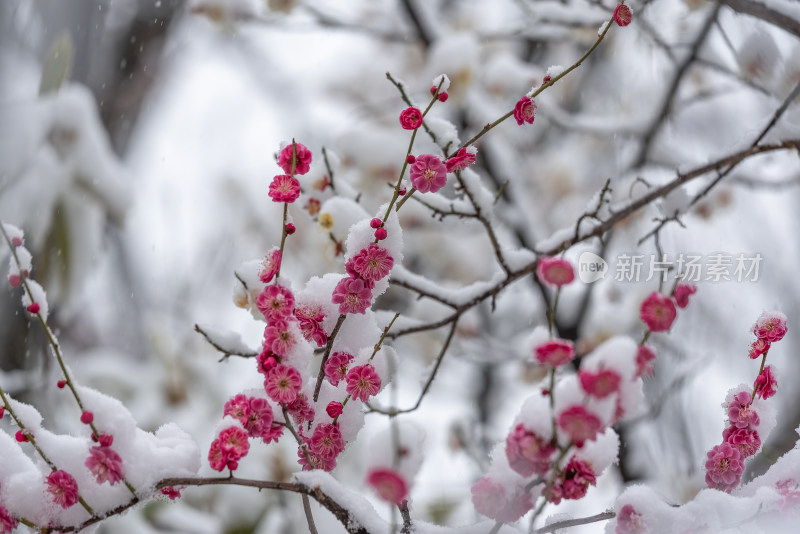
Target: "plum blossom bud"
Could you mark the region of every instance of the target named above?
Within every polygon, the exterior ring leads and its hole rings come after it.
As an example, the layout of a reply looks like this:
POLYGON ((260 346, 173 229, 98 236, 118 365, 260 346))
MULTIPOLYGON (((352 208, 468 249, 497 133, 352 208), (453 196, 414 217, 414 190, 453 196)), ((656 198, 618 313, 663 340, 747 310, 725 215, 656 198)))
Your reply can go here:
POLYGON ((627 5, 623 4, 618 4, 615 9, 613 16, 615 23, 622 27, 626 26, 630 24, 632 20, 632 10, 627 5))

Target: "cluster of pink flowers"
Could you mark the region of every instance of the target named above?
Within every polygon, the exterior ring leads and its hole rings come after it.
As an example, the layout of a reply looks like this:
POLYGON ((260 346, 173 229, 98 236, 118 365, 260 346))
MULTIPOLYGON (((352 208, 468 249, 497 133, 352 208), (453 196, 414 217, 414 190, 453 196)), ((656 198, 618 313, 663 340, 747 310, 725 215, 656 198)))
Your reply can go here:
POLYGON ((589 485, 596 485, 596 476, 592 468, 591 464, 574 456, 572 456, 560 475, 555 481, 547 497, 549 501, 555 504, 559 504, 562 499, 569 499, 576 500, 585 496, 589 485))
POLYGON ((269 187, 269 196, 275 202, 293 203, 300 196, 300 183, 294 176, 306 174, 309 170, 312 159, 312 155, 309 149, 302 144, 293 142, 282 149, 279 155, 278 164, 286 174, 279 175, 275 175, 269 187))
MULTIPOLYGON (((348 276, 339 281, 332 294, 332 302, 339 305, 340 314, 358 313, 363 315, 372 303, 372 290, 376 282, 388 276, 394 264, 394 260, 386 249, 375 243, 370 243, 367 247, 362 249, 346 262, 345 268, 348 276)), ((386 230, 380 226, 378 230, 386 230)))
POLYGON ((315 428, 311 437, 303 437, 303 443, 298 449, 299 462, 305 470, 316 469, 321 469, 326 471, 330 471, 335 468, 338 455, 344 450, 345 444, 340 431, 338 425, 330 423, 320 423, 315 428))
POLYGON ((727 407, 728 425, 723 432, 723 442, 710 450, 707 454, 705 481, 709 487, 729 492, 738 486, 744 469, 744 460, 757 452, 761 445, 761 439, 757 430, 761 418, 752 405, 757 396, 765 400, 775 394, 777 385, 773 372, 772 366, 764 366, 771 343, 778 341, 787 333, 786 318, 781 312, 763 312, 752 330, 757 337, 750 349, 750 356, 756 349, 763 357, 761 369, 755 381, 753 391, 733 391, 729 396, 727 407))
POLYGON ((231 426, 222 430, 216 439, 211 444, 208 456, 209 463, 212 469, 222 472, 226 467, 232 471, 238 468, 238 463, 249 451, 250 446, 247 434, 243 429, 237 426, 231 426))
POLYGON ((672 297, 655 292, 651 293, 642 303, 640 309, 640 318, 647 326, 651 332, 664 332, 670 329, 677 315, 677 307, 684 308, 688 305, 689 296, 695 293, 698 289, 692 284, 685 284, 681 283, 676 286, 672 297))
POLYGON ((325 314, 320 305, 302 305, 294 307, 294 315, 298 322, 301 332, 306 340, 314 343, 319 347, 325 346, 328 340, 328 336, 322 325, 325 318, 325 314))
POLYGON ((263 398, 250 396, 243 394, 237 394, 225 403, 223 415, 233 417, 239 421, 250 438, 260 438, 266 443, 277 440, 282 433, 282 426, 274 423, 272 409, 267 400, 263 398))

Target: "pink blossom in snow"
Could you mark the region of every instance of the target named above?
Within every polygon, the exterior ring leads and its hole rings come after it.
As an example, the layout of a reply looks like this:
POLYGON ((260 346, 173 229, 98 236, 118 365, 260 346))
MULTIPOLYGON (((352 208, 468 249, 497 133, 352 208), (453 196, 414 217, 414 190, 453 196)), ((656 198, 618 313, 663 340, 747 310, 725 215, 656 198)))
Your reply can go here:
POLYGON ((510 467, 519 474, 526 477, 535 474, 544 475, 549 468, 550 458, 555 450, 554 446, 536 433, 525 428, 522 424, 518 424, 515 428, 507 437, 505 451, 510 467))
POLYGON ((574 269, 570 262, 562 258, 556 257, 541 257, 537 266, 537 277, 544 283, 552 286, 561 287, 570 283, 574 280, 574 269))
POLYGON ((300 186, 297 179, 289 175, 276 175, 271 183, 269 187, 269 195, 272 200, 276 202, 281 202, 292 203, 300 196, 300 186))
POLYGON ((414 130, 420 127, 423 122, 423 117, 421 111, 415 107, 409 107, 402 111, 399 118, 400 123, 403 129, 410 130, 414 130))
POLYGON ((217 471, 221 471, 227 468, 231 470, 237 469, 239 460, 245 456, 249 450, 249 443, 247 435, 244 430, 238 427, 228 427, 221 431, 217 439, 213 441, 210 447, 208 457, 210 466, 217 471))
POLYGON ((635 378, 652 376, 653 372, 653 364, 656 358, 655 351, 649 345, 640 345, 637 351, 636 360, 636 371, 635 378))
POLYGON ((697 292, 697 287, 693 284, 687 284, 681 283, 676 286, 674 292, 674 298, 678 307, 682 308, 682 309, 687 307, 689 302, 689 296, 697 292))
POLYGON ((304 439, 304 444, 298 447, 298 461, 304 470, 320 469, 329 472, 333 470, 336 466, 336 456, 325 458, 311 451, 308 444, 308 438, 304 439), (308 460, 310 460, 310 466, 309 464, 308 460))
POLYGON ((70 507, 77 503, 79 499, 78 488, 77 483, 73 476, 65 471, 61 470, 55 470, 50 473, 47 478, 47 490, 51 495, 55 503, 65 509, 70 507))
POLYGON ((600 399, 604 398, 619 390, 621 379, 620 375, 616 372, 610 369, 602 369, 596 372, 587 371, 583 370, 579 371, 579 380, 584 391, 591 396, 600 399))
POLYGON ((736 394, 728 406, 728 415, 730 423, 738 428, 751 428, 758 425, 760 420, 758 414, 751 408, 751 394, 745 391, 736 394))
POLYGON ((617 515, 617 523, 615 529, 615 534, 644 534, 647 530, 646 524, 642 515, 638 513, 634 507, 630 504, 625 504, 620 510, 617 515))
POLYGON ((549 366, 554 368, 565 364, 571 361, 574 357, 574 350, 573 345, 569 340, 555 339, 538 346, 535 349, 535 358, 540 364, 549 366))
POLYGON ((223 413, 224 416, 230 416, 235 418, 240 421, 244 425, 250 414, 250 408, 249 397, 243 394, 237 394, 226 402, 224 406, 223 413))
POLYGON ((160 489, 161 494, 167 497, 171 500, 175 500, 181 497, 181 491, 182 487, 166 486, 160 489))
POLYGON ((293 142, 284 147, 279 154, 278 165, 288 174, 301 175, 305 174, 309 171, 312 158, 312 152, 306 147, 300 143, 293 142), (293 162, 293 152, 295 157, 293 162), (294 170, 292 168, 294 163, 294 170))
POLYGON ((272 284, 265 287, 258 296, 256 303, 258 308, 267 320, 276 319, 284 319, 293 314, 294 306, 294 297, 290 289, 278 284, 272 284))
POLYGON ((535 119, 535 111, 537 107, 536 103, 530 98, 527 96, 523 96, 516 104, 513 113, 513 115, 518 125, 521 125, 525 123, 532 124, 535 119))
POLYGON ((399 505, 406 500, 408 493, 408 485, 402 476, 394 470, 381 468, 370 469, 367 475, 366 482, 378 495, 382 499, 388 502, 399 505))
POLYGON ((279 364, 273 368, 268 373, 264 383, 265 389, 269 397, 278 403, 284 404, 288 404, 296 400, 299 391, 302 385, 302 378, 299 372, 294 367, 283 364, 279 364))
POLYGON ((304 337, 307 341, 316 343, 320 347, 326 345, 328 338, 327 334, 323 328, 322 323, 325 318, 325 314, 319 306, 305 305, 307 306, 297 306, 294 310, 294 316, 298 321, 300 329, 304 337))
MULTIPOLYGON (((264 329, 264 347, 269 349, 276 355, 282 357, 288 355, 297 342, 293 331, 290 327, 290 322, 276 317, 271 320, 264 329)), ((285 317, 286 320, 291 317, 285 317)))
POLYGON ((363 249, 356 255, 348 261, 348 273, 351 270, 363 278, 374 282, 380 280, 388 275, 393 266, 393 259, 386 249, 374 243, 370 243, 367 248, 363 249))
POLYGON ((366 364, 353 367, 346 375, 346 380, 347 384, 346 391, 356 400, 366 401, 372 396, 379 392, 381 385, 381 380, 374 368, 371 364, 366 364))
POLYGON ((581 446, 585 441, 594 439, 603 426, 601 421, 597 416, 582 405, 575 405, 568 408, 559 414, 557 421, 558 425, 570 438, 577 446, 581 446))
POLYGON ((668 297, 653 291, 643 302, 640 309, 640 318, 648 327, 651 332, 661 332, 669 330, 676 317, 677 313, 674 301, 668 297))
POLYGON ((742 460, 755 454, 761 446, 761 442, 758 434, 756 430, 747 428, 738 428, 734 426, 730 426, 723 431, 723 438, 724 442, 728 443, 738 448, 742 460))
POLYGON ((483 477, 474 484, 471 489, 473 505, 478 512, 496 521, 504 523, 511 523, 518 520, 533 507, 530 493, 523 488, 519 487, 508 488, 508 492, 504 486, 488 477, 483 477))
POLYGON ((754 326, 754 333, 758 339, 763 339, 771 344, 782 339, 785 335, 787 331, 787 318, 783 313, 775 311, 770 312, 763 312, 754 326))
POLYGON ((273 423, 270 428, 266 430, 260 437, 267 444, 273 441, 277 442, 283 434, 284 426, 276 423, 273 423))
POLYGON ((330 401, 326 407, 326 413, 332 418, 336 418, 341 415, 343 411, 343 407, 342 403, 335 401, 330 401))
POLYGON ((98 484, 106 482, 113 485, 122 480, 124 476, 122 466, 122 459, 115 451, 108 446, 99 445, 101 446, 95 446, 90 449, 90 455, 85 462, 85 466, 90 470, 98 484))
POLYGON ((585 496, 589 485, 595 485, 596 481, 596 476, 591 465, 587 461, 578 459, 574 455, 565 467, 553 486, 547 499, 557 505, 562 499, 576 500, 585 496))
POLYGON ((425 154, 417 157, 415 161, 411 166, 409 172, 410 179, 412 186, 422 193, 435 192, 442 188, 446 184, 447 178, 447 170, 445 165, 440 158, 434 155, 425 154))
POLYGON ((278 364, 278 360, 276 356, 268 347, 264 347, 261 353, 256 357, 257 363, 257 368, 258 372, 266 376, 272 368, 278 364))
POLYGON ((740 453, 738 448, 728 443, 723 443, 711 449, 707 454, 706 471, 706 475, 705 479, 708 487, 718 489, 722 491, 729 492, 736 487, 739 483, 744 467, 740 453))
POLYGON ((353 360, 354 356, 345 352, 334 352, 325 363, 324 368, 324 372, 325 376, 333 386, 337 386, 340 380, 344 380, 347 374, 348 368, 350 364, 353 360))
POLYGON ((318 424, 309 440, 309 450, 321 457, 328 459, 334 458, 343 451, 345 445, 338 426, 330 423, 322 423, 318 424))
MULTIPOLYGON (((219 471, 223 471, 228 465, 227 457, 223 452, 221 448, 219 439, 215 439, 210 445, 208 457, 209 464, 212 469, 219 471)), ((238 462, 234 462, 235 466, 231 469, 238 467, 238 462)))
POLYGON ((269 283, 278 271, 279 271, 282 259, 282 255, 281 250, 277 247, 273 247, 267 254, 262 262, 259 274, 259 278, 264 284, 269 283))
POLYGON ((9 534, 17 528, 18 522, 4 506, 0 505, 0 534, 9 534))
POLYGON ((772 366, 768 364, 757 378, 755 382, 756 394, 763 399, 767 399, 775 395, 777 387, 777 382, 774 374, 774 370, 772 366))
POLYGON ((626 26, 631 23, 632 19, 632 11, 630 7, 625 4, 620 3, 616 7, 613 14, 613 18, 616 24, 622 27, 626 26))
POLYGON ((314 409, 309 402, 305 394, 301 392, 299 392, 296 399, 291 403, 287 405, 287 410, 299 426, 305 422, 313 420, 315 413, 314 409))
POLYGON ((474 146, 460 148, 457 155, 451 158, 446 161, 446 171, 449 173, 465 169, 476 162, 476 150, 474 146))
POLYGON ((333 292, 332 297, 332 303, 339 305, 339 314, 357 313, 364 314, 371 304, 372 296, 371 290, 363 279, 350 277, 345 277, 338 283, 333 292))
POLYGON ((749 349, 749 356, 751 359, 755 359, 762 355, 767 353, 770 348, 771 343, 762 338, 758 338, 754 340, 749 349))
POLYGON ((265 433, 269 431, 273 423, 273 413, 271 407, 266 399, 258 397, 248 397, 249 408, 248 413, 244 420, 239 419, 250 437, 260 437, 265 433))

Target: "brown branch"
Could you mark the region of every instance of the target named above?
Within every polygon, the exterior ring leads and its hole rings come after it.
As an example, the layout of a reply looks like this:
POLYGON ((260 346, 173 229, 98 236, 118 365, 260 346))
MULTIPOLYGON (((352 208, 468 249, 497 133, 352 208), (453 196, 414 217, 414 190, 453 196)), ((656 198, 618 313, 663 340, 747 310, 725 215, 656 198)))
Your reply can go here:
POLYGON ((616 517, 616 513, 612 511, 607 511, 589 517, 574 519, 559 521, 535 530, 533 534, 542 534, 553 533, 560 529, 576 526, 588 524, 601 521, 605 521, 616 517))
POLYGON ((746 14, 762 20, 782 29, 800 38, 800 21, 792 18, 760 2, 752 0, 720 0, 721 3, 740 13, 746 14))

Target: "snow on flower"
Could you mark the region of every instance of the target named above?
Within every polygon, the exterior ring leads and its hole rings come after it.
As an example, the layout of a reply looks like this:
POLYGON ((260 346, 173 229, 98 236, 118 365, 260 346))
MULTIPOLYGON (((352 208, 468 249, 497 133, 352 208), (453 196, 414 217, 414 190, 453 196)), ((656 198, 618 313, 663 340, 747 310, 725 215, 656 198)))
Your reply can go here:
POLYGON ((270 282, 280 268, 282 257, 282 251, 277 247, 273 247, 267 254, 261 264, 261 268, 259 272, 259 279, 265 284, 270 282))
POLYGON ((672 299, 657 292, 653 292, 643 301, 640 310, 640 318, 652 332, 663 332, 669 330, 677 315, 675 304, 672 299))
POLYGON ((570 262, 562 258, 554 257, 544 257, 539 260, 537 267, 537 277, 544 283, 552 286, 561 287, 570 283, 575 279, 574 270, 570 262))
POLYGON ((581 446, 585 441, 594 439, 603 426, 601 420, 593 413, 589 411, 586 407, 579 405, 574 405, 561 412, 558 416, 557 423, 559 428, 563 430, 576 445, 581 446))
POLYGON ((579 379, 582 387, 586 393, 599 399, 604 398, 619 390, 621 379, 620 375, 614 371, 609 369, 602 369, 595 373, 583 370, 579 371, 579 379))
POLYGON ((442 188, 446 184, 447 178, 447 169, 445 165, 437 155, 425 154, 417 157, 415 161, 411 166, 409 172, 410 179, 412 186, 422 193, 435 192, 442 188))
POLYGON ((50 473, 47 478, 47 490, 52 497, 54 502, 65 509, 70 507, 77 503, 79 498, 77 482, 72 475, 62 470, 55 470, 50 473))
POLYGON ((101 445, 90 448, 90 457, 86 459, 85 464, 95 478, 98 484, 106 482, 113 485, 122 480, 124 476, 122 466, 122 459, 115 451, 108 446, 101 445))
POLYGON ((548 499, 551 503, 558 504, 563 499, 577 500, 585 496, 589 485, 595 485, 596 481, 596 476, 591 465, 586 461, 572 456, 551 489, 548 499))
POLYGON ((537 107, 536 103, 532 99, 527 96, 523 96, 516 104, 513 111, 513 115, 518 125, 521 125, 525 123, 532 124, 535 118, 535 111, 537 107))
POLYGON ((775 378, 773 366, 769 365, 768 364, 757 378, 755 382, 756 395, 764 399, 769 398, 776 394, 777 382, 775 378))
POLYGON ((488 477, 483 477, 476 482, 471 489, 473 505, 478 512, 496 521, 511 523, 518 520, 533 507, 531 494, 522 487, 513 487, 506 491, 506 487, 488 477))
POLYGON ((738 485, 744 468, 741 456, 738 448, 728 443, 723 443, 714 447, 707 453, 706 472, 705 480, 709 488, 714 488, 724 491, 729 492, 738 485))
POLYGON ((292 203, 299 197, 300 191, 300 186, 297 179, 289 175, 276 175, 271 183, 269 187, 269 196, 276 202, 281 202, 292 203))
POLYGON ((312 152, 306 147, 300 143, 293 142, 284 147, 281 151, 278 160, 278 164, 284 171, 288 175, 301 175, 305 174, 309 171, 312 158, 312 152), (295 157, 293 159, 293 152, 295 157))
POLYGON ((510 467, 519 474, 526 477, 535 474, 544 475, 548 470, 550 458, 555 450, 554 446, 531 430, 526 429, 522 424, 518 424, 515 428, 507 437, 505 451, 510 467))
POLYGON ((410 130, 415 130, 421 126, 423 122, 422 112, 417 107, 409 107, 402 111, 399 118, 400 123, 403 129, 410 130))
POLYGON ((787 331, 787 318, 783 313, 775 311, 770 312, 763 312, 757 321, 753 328, 754 333, 756 337, 770 343, 773 343, 782 339, 785 335, 787 331))
POLYGON ((276 402, 283 404, 288 404, 295 400, 302 385, 302 378, 300 374, 294 367, 283 364, 278 364, 269 371, 264 382, 265 389, 269 397, 276 402))
POLYGON ((305 339, 310 342, 314 342, 317 346, 321 347, 327 344, 328 336, 325 330, 323 329, 322 324, 326 316, 320 305, 302 305, 294 307, 294 315, 298 322, 301 331, 305 339))
POLYGON ((379 392, 381 385, 381 380, 374 368, 371 364, 366 364, 353 367, 346 375, 346 379, 347 385, 346 390, 354 399, 366 402, 371 397, 379 392))
POLYGON ((380 468, 370 470, 367 475, 366 482, 376 493, 382 499, 388 502, 399 505, 406 499, 408 492, 408 486, 402 476, 394 470, 388 469, 380 468))
POLYGON ((635 378, 652 376, 653 372, 653 364, 657 356, 651 346, 645 345, 640 345, 637 351, 636 358, 636 369, 635 378))
POLYGON ((548 341, 543 344, 536 347, 534 351, 537 362, 543 365, 547 365, 551 367, 557 367, 565 364, 571 361, 574 357, 574 350, 573 345, 569 340, 556 339, 548 341))
POLYGON ((730 423, 738 428, 751 428, 759 425, 759 415, 752 409, 751 402, 752 398, 750 393, 745 391, 735 394, 728 406, 728 416, 730 423))
POLYGON ((755 359, 764 354, 770 349, 771 343, 762 338, 758 338, 753 341, 749 349, 748 354, 751 359, 755 359))
POLYGON ((17 528, 18 522, 10 513, 4 506, 0 505, 0 533, 5 534, 9 534, 17 528))
POLYGON ((616 518, 617 522, 615 529, 615 534, 641 534, 645 533, 647 528, 643 516, 637 512, 633 505, 629 504, 624 504, 618 513, 616 518))
POLYGON ((372 295, 371 290, 364 279, 349 277, 344 277, 337 285, 332 294, 332 303, 339 305, 339 313, 344 314, 353 313, 364 314, 371 303, 372 295))

